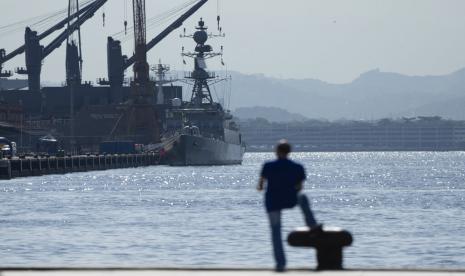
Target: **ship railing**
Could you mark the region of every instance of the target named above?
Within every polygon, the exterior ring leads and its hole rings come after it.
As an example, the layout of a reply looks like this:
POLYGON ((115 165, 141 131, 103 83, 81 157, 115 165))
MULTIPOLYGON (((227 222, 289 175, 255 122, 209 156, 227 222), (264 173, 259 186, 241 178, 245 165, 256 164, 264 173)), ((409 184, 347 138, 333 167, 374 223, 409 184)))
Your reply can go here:
MULTIPOLYGON (((91 81, 82 81, 81 84, 81 86, 92 86, 95 84, 91 81)), ((61 87, 67 87, 68 85, 69 84, 65 81, 62 81, 61 83, 61 87)))
MULTIPOLYGON (((195 74, 193 73, 195 72, 185 72, 184 74, 184 78, 191 79, 192 79, 196 78, 195 74)), ((216 72, 211 72, 207 71, 206 74, 207 72, 207 78, 209 79, 213 79, 217 78, 217 76, 216 72)))
POLYGON ((25 122, 23 127, 27 127, 31 129, 40 129, 47 128, 51 126, 64 125, 69 125, 71 121, 71 119, 50 119, 48 120, 29 120, 25 122))

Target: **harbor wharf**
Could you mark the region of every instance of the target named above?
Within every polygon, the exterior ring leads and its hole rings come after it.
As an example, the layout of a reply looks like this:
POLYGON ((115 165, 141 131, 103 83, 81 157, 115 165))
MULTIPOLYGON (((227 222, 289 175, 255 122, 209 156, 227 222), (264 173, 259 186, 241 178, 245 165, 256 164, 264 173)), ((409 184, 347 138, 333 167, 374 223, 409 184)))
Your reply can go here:
POLYGON ((351 232, 335 227, 325 227, 318 231, 311 231, 308 227, 304 227, 295 230, 288 235, 288 242, 290 246, 301 247, 314 247, 317 251, 317 261, 318 263, 317 270, 343 270, 343 247, 352 245, 353 239, 351 232))
POLYGON ((89 155, 66 156, 62 157, 48 156, 39 156, 20 158, 0 159, 0 179, 10 179, 20 177, 37 176, 55 174, 63 174, 77 172, 82 172, 113 169, 151 166, 160 164, 160 155, 157 153, 143 153, 139 154, 121 154, 89 155))
MULTIPOLYGON (((166 276, 195 275, 218 276, 267 276, 276 275, 275 271, 263 269, 173 269, 147 269, 142 269, 12 269, 0 270, 0 276, 32 276, 41 275, 70 276, 90 275, 135 276, 147 276, 151 275, 166 276)), ((460 276, 465 275, 465 271, 431 270, 355 270, 333 271, 315 271, 308 269, 297 269, 287 271, 285 274, 290 276, 301 275, 338 276, 385 276, 389 275, 412 276, 460 276)))

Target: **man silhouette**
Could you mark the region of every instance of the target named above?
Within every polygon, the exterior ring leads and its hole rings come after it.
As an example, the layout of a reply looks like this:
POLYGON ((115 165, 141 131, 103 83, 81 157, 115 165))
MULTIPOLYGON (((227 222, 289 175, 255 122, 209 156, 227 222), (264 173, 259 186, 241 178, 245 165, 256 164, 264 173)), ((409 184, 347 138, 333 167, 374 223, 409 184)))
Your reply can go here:
POLYGON ((265 205, 269 220, 271 229, 272 241, 274 256, 276 263, 276 271, 281 272, 285 271, 286 261, 281 234, 281 211, 284 209, 293 208, 298 204, 302 210, 307 225, 313 231, 321 230, 321 225, 317 224, 310 207, 309 201, 306 195, 300 193, 303 188, 303 183, 306 178, 304 167, 288 158, 291 148, 290 144, 285 140, 281 140, 276 147, 277 160, 265 163, 262 169, 260 179, 257 188, 258 192, 264 190, 266 181, 265 205))

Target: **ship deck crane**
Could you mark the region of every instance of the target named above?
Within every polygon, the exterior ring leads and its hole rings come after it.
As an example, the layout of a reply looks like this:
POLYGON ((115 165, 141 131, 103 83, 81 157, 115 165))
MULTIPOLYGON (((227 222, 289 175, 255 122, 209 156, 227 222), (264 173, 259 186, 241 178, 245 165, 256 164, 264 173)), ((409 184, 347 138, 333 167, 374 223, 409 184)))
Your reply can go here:
POLYGON ((93 17, 96 12, 108 1, 106 0, 96 0, 71 16, 60 22, 39 36, 36 32, 27 27, 25 33, 25 44, 7 56, 0 60, 0 64, 24 52, 26 56, 26 69, 22 68, 17 69, 17 74, 28 74, 29 90, 34 91, 40 91, 40 76, 42 64, 42 60, 44 59, 60 46, 68 37, 89 19, 93 17), (57 30, 62 28, 68 23, 67 28, 45 47, 40 45, 40 40, 57 30), (71 21, 77 18, 72 24, 68 24, 71 21))
MULTIPOLYGON (((81 32, 79 27, 77 30, 77 38, 73 36, 71 31, 67 39, 66 52, 66 81, 68 86, 72 86, 81 85, 82 79, 82 65, 83 61, 82 56, 82 47, 81 32)), ((79 0, 69 0, 68 13, 69 15, 78 11, 79 11, 79 0)), ((71 23, 70 21, 68 24, 68 30, 71 23)))
MULTIPOLYGON (((165 38, 172 32, 182 26, 183 22, 189 18, 191 16, 205 4, 209 1, 207 0, 201 0, 182 15, 159 34, 157 36, 147 43, 146 47, 147 51, 149 51, 165 38)), ((124 70, 128 69, 129 67, 133 65, 136 59, 135 55, 126 60, 124 64, 124 70)))
MULTIPOLYGON (((56 31, 61 29, 72 20, 80 16, 89 10, 92 6, 91 4, 84 7, 80 10, 57 23, 42 33, 38 35, 36 39, 41 40, 47 37, 56 31)), ((5 49, 0 49, 0 71, 2 70, 3 64, 14 58, 19 55, 25 52, 27 46, 24 44, 13 51, 7 54, 6 53, 5 49)), ((2 77, 8 77, 12 76, 11 71, 0 73, 2 77)))
POLYGON ((133 0, 133 9, 135 54, 134 71, 134 80, 131 84, 131 89, 130 100, 123 104, 125 108, 120 120, 118 120, 110 135, 115 139, 119 136, 126 137, 130 137, 134 142, 142 144, 152 144, 160 142, 160 136, 157 112, 151 102, 151 92, 154 88, 154 84, 149 77, 149 66, 147 62, 146 25, 146 19, 145 0, 133 0))
MULTIPOLYGON (((98 84, 109 85, 114 89, 121 89, 124 81, 124 71, 126 70, 134 64, 136 60, 136 54, 128 58, 122 55, 121 45, 120 41, 116 40, 109 36, 108 41, 108 54, 107 58, 108 66, 108 81, 100 79, 98 84)), ((153 48, 175 30, 182 26, 183 23, 199 9, 209 1, 207 0, 201 0, 194 5, 171 24, 146 44, 146 51, 149 51, 153 48)))
POLYGON ((135 56, 134 67, 134 84, 136 87, 134 90, 133 94, 140 96, 145 96, 146 92, 146 85, 149 80, 149 66, 147 62, 147 56, 146 33, 146 19, 145 0, 133 0, 133 10, 134 14, 133 18, 134 24, 134 45, 135 51, 134 58, 135 56), (136 88, 140 87, 141 89, 136 88))

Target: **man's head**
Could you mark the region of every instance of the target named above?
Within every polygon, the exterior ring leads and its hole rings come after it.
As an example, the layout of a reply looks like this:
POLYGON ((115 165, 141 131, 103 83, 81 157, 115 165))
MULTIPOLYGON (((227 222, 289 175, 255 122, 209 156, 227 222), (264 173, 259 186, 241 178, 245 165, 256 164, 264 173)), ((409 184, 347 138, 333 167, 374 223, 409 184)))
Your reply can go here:
POLYGON ((288 142, 287 140, 280 140, 277 145, 276 148, 276 154, 279 159, 286 159, 291 151, 291 146, 288 142))

